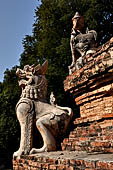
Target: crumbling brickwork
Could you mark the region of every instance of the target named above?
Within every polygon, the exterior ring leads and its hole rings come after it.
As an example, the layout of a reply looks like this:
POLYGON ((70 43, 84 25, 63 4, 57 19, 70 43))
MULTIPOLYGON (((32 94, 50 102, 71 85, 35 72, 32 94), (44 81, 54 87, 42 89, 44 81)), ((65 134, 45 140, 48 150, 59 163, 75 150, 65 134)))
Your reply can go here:
POLYGON ((69 138, 65 138, 63 141, 62 146, 62 150, 77 151, 87 151, 89 153, 94 152, 109 153, 113 153, 113 120, 104 120, 100 122, 94 122, 89 125, 87 124, 82 124, 78 126, 70 133, 69 138))

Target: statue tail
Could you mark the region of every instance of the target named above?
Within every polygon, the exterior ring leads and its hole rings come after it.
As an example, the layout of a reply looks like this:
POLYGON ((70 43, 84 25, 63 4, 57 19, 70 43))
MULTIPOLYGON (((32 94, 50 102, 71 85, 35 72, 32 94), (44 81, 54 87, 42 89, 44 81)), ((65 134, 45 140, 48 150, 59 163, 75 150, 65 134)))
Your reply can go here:
POLYGON ((71 108, 67 107, 63 107, 56 105, 56 107, 67 112, 67 113, 72 119, 73 113, 73 112, 71 108))

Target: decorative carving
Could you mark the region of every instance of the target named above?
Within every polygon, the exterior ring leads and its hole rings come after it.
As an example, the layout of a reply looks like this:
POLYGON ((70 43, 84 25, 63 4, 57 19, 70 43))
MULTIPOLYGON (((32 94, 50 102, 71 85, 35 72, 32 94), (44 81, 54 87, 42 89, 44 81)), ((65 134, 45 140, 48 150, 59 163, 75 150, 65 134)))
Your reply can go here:
POLYGON ((90 53, 90 54, 95 52, 96 50, 96 43, 97 35, 96 31, 92 30, 89 31, 87 27, 86 32, 87 33, 82 33, 82 32, 84 25, 84 17, 79 15, 79 14, 77 11, 72 19, 73 25, 73 26, 71 34, 70 43, 71 50, 72 54, 72 63, 69 67, 69 71, 70 75, 72 72, 72 68, 75 67, 76 70, 80 69, 83 65, 83 60, 85 55, 90 53))
POLYGON ((16 109, 17 117, 20 123, 21 129, 21 134, 20 147, 18 151, 14 153, 14 156, 19 156, 23 154, 30 154, 47 151, 51 151, 56 150, 56 140, 59 134, 63 134, 65 132, 72 117, 72 111, 70 108, 66 107, 61 107, 57 105, 56 104, 54 95, 52 92, 50 98, 51 104, 46 103, 47 83, 45 76, 46 71, 48 66, 48 62, 47 61, 41 66, 40 64, 35 67, 33 64, 32 66, 26 65, 23 70, 19 69, 17 69, 16 73, 20 79, 19 82, 19 86, 21 86, 22 90, 21 98, 20 99, 16 106, 16 109), (43 139, 43 147, 39 149, 32 148, 33 132, 33 124, 35 121, 37 128, 39 131, 43 139))
POLYGON ((50 104, 55 106, 56 104, 56 99, 53 92, 51 92, 50 99, 50 104))

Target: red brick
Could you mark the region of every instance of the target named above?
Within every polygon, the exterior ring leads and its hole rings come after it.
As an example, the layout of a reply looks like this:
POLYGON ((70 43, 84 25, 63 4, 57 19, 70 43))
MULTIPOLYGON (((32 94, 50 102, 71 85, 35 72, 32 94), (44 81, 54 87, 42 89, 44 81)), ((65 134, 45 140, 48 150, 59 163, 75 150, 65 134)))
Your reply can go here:
POLYGON ((14 169, 12 170, 19 170, 19 167, 17 166, 12 168, 14 169))
POLYGON ((107 147, 105 148, 110 147, 111 144, 108 142, 100 142, 102 141, 98 142, 94 141, 96 142, 91 142, 91 146, 98 147, 98 146, 107 147))
POLYGON ((21 166, 19 166, 19 170, 25 170, 25 168, 21 166))
MULTIPOLYGON (((38 169, 34 167, 30 167, 30 169, 28 170, 36 170, 38 169)), ((25 169, 24 168, 24 170, 25 170, 25 169)))
POLYGON ((84 164, 84 160, 76 160, 76 162, 75 162, 77 166, 83 165, 84 164))
POLYGON ((97 169, 98 168, 107 170, 108 168, 108 163, 104 162, 102 162, 98 161, 96 164, 97 169))
POLYGON ((53 164, 55 164, 56 160, 51 158, 49 158, 48 161, 48 163, 53 164))
POLYGON ((51 164, 47 163, 43 163, 42 166, 42 168, 49 168, 49 165, 51 164))
POLYGON ((66 146, 67 145, 63 144, 60 146, 62 147, 62 151, 66 150, 66 146))
POLYGON ((91 161, 93 162, 89 161, 87 162, 86 160, 84 163, 87 168, 95 168, 95 162, 91 161))
POLYGON ((49 168, 51 170, 56 170, 56 168, 57 170, 56 165, 50 165, 49 168))
POLYGON ((79 137, 79 141, 86 141, 87 139, 87 137, 79 137))
POLYGON ((66 166, 65 168, 65 165, 57 165, 57 170, 65 170, 66 166))
POLYGON ((37 167, 40 168, 42 167, 42 163, 38 162, 37 163, 37 167))
POLYGON ((88 168, 84 169, 85 170, 98 170, 94 168, 93 169, 91 168, 86 169, 88 168))
POLYGON ((108 169, 113 170, 113 163, 108 163, 108 169))
POLYGON ((62 141, 65 143, 66 141, 66 143, 70 141, 68 140, 70 139, 66 138, 62 141))
POLYGON ((75 168, 71 166, 67 166, 66 165, 65 170, 75 170, 75 168))
POLYGON ((104 148, 105 153, 113 153, 113 148, 104 148))
POLYGON ((64 159, 61 161, 59 159, 58 162, 60 164, 62 162, 63 165, 69 165, 70 164, 70 160, 68 159, 64 159), (60 161, 60 163, 59 162, 60 161))
POLYGON ((72 159, 71 158, 70 163, 71 165, 75 165, 76 164, 76 160, 72 159))

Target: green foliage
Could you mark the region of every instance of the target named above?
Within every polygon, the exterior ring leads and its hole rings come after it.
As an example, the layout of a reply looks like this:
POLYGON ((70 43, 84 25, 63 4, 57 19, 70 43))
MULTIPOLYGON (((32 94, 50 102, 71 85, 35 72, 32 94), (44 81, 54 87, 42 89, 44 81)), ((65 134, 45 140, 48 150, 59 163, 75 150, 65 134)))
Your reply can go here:
POLYGON ((95 29, 97 31, 98 35, 98 41, 99 43, 97 44, 102 44, 106 42, 108 40, 113 36, 112 27, 113 29, 113 1, 107 0, 88 0, 89 6, 89 8, 85 11, 84 12, 85 20, 87 24, 87 26, 91 29, 95 29))
MULTIPOLYGON (((48 100, 51 91, 54 92, 57 99, 57 103, 60 105, 67 105, 73 107, 72 104, 74 100, 72 101, 68 94, 64 92, 63 86, 63 82, 68 74, 68 67, 71 63, 71 59, 70 40, 70 36, 72 25, 72 18, 77 10, 79 12, 84 16, 85 20, 85 28, 93 29, 97 31, 98 35, 98 45, 104 43, 108 40, 113 36, 113 30, 112 32, 113 24, 113 1, 109 0, 42 0, 40 7, 37 7, 35 11, 35 22, 33 26, 33 34, 25 36, 22 43, 23 43, 24 50, 20 57, 20 66, 22 69, 24 65, 28 64, 32 65, 33 64, 43 63, 47 59, 49 63, 48 70, 46 76, 48 83, 48 100)), ((0 83, 0 153, 5 152, 9 155, 13 153, 17 148, 17 144, 19 147, 19 131, 20 131, 17 120, 15 111, 15 107, 20 95, 21 90, 18 86, 17 78, 15 74, 16 70, 16 66, 10 70, 6 70, 4 74, 4 79, 3 83, 0 83)))
POLYGON ((4 82, 0 84, 0 163, 5 164, 6 164, 9 159, 10 161, 10 165, 7 166, 11 166, 11 159, 15 148, 16 151, 17 147, 17 144, 19 144, 19 124, 16 117, 15 111, 15 107, 17 102, 19 98, 20 92, 20 88, 19 90, 16 74, 15 76, 16 67, 15 67, 10 70, 7 69, 4 74, 4 82), (1 155, 2 153, 6 155, 2 156, 4 155, 1 155))
POLYGON ((37 57, 38 54, 36 46, 36 41, 34 37, 32 36, 27 35, 23 40, 22 43, 23 43, 24 51, 21 55, 20 61, 21 65, 22 68, 29 63, 31 65, 33 64, 31 63, 37 64, 38 56, 37 57))

